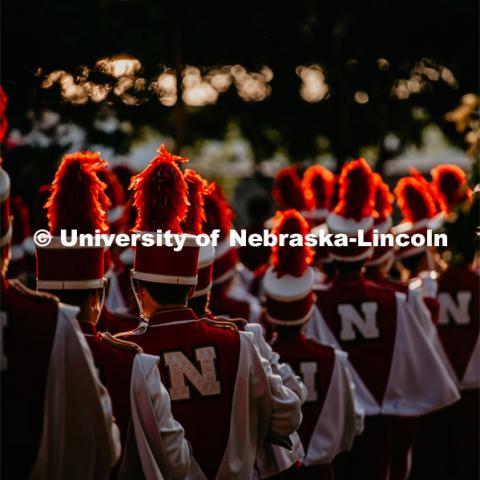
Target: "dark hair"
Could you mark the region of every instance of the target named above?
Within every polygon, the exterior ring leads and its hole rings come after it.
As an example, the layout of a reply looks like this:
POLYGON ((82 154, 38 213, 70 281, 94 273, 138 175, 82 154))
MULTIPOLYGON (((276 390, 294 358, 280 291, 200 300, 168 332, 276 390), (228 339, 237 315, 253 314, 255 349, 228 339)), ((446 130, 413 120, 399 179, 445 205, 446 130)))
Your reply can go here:
POLYGON ((423 251, 416 254, 403 258, 400 259, 401 264, 408 270, 413 274, 414 273, 415 273, 420 264, 425 257, 426 253, 427 252, 423 251))
POLYGON ((328 261, 326 262, 322 262, 320 270, 322 270, 325 275, 326 275, 328 280, 332 280, 335 276, 336 266, 334 261, 328 261))
POLYGON ((77 320, 80 321, 84 319, 84 317, 89 315, 90 309, 90 305, 89 301, 94 295, 98 295, 100 299, 102 294, 103 289, 81 289, 79 290, 55 290, 48 292, 58 297, 62 303, 76 306, 80 308, 80 311, 77 316, 77 320))
POLYGON ((178 305, 186 303, 192 286, 190 285, 168 284, 150 282, 142 281, 138 281, 139 284, 146 289, 155 302, 161 305, 172 304, 178 305))
POLYGON ((272 209, 272 204, 269 197, 264 194, 256 194, 249 199, 246 206, 247 214, 249 218, 250 222, 255 223, 263 222, 271 215, 272 209))
POLYGON ((210 291, 209 293, 197 297, 193 297, 188 300, 188 306, 194 311, 197 316, 203 316, 210 313, 209 308, 209 303, 210 291))
POLYGON ((347 262, 334 260, 335 269, 339 274, 343 274, 360 273, 364 264, 364 260, 353 262, 347 262))
POLYGON ((296 334, 303 329, 304 325, 305 324, 300 324, 298 325, 293 325, 289 326, 285 325, 275 325, 275 329, 277 332, 279 336, 288 337, 288 336, 292 336, 296 334))
POLYGON ((47 291, 56 296, 64 303, 80 307, 82 309, 90 297, 97 293, 100 295, 101 289, 80 289, 78 290, 59 290, 47 291))

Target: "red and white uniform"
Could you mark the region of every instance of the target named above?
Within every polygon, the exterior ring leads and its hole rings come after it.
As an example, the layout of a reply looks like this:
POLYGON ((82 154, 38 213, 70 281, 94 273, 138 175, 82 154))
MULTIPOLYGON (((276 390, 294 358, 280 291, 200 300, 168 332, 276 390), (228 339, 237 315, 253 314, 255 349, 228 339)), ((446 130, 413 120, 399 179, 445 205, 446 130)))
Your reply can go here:
POLYGON ((145 352, 161 356, 160 373, 169 390, 174 417, 185 427, 186 437, 192 446, 193 456, 190 478, 229 479, 246 479, 252 473, 257 450, 266 439, 286 439, 300 424, 300 399, 282 384, 280 376, 271 374, 269 363, 258 354, 250 336, 241 334, 232 326, 221 328, 198 320, 192 310, 187 307, 158 312, 151 317, 148 328, 142 333, 129 337, 141 346, 145 352))
POLYGON ((187 474, 190 464, 190 453, 188 445, 184 438, 184 431, 180 424, 173 419, 171 412, 169 395, 160 380, 158 368, 159 357, 136 352, 135 345, 119 346, 122 342, 100 335, 93 324, 80 321, 80 326, 86 338, 93 355, 94 361, 102 381, 108 390, 112 399, 113 411, 120 429, 122 444, 122 460, 118 467, 118 478, 144 478, 153 480, 161 478, 183 479, 187 474))
MULTIPOLYGON (((439 304, 436 296, 437 288, 437 282, 433 276, 428 274, 412 279, 408 284, 390 279, 378 271, 369 273, 366 277, 366 279, 384 288, 390 288, 400 293, 405 293, 407 296, 407 302, 411 309, 414 318, 430 340, 433 345, 442 358, 444 358, 443 349, 441 345, 436 326, 438 322, 439 304)), ((445 365, 449 370, 450 374, 453 374, 446 361, 445 365)))
POLYGON ((461 390, 478 389, 480 385, 480 303, 479 297, 480 287, 480 277, 478 273, 467 267, 451 267, 442 274, 439 280, 438 296, 440 307, 438 330, 441 341, 450 363, 456 375, 457 384, 461 390))
POLYGON ((226 291, 215 289, 212 293, 210 306, 215 315, 220 315, 235 318, 244 318, 250 323, 259 323, 261 315, 261 307, 258 299, 250 293, 239 278, 236 275, 232 283, 226 291))
POLYGON ((434 478, 478 478, 479 472, 478 441, 479 443, 479 410, 478 412, 480 377, 479 366, 480 362, 479 345, 480 319, 479 294, 480 288, 480 275, 466 266, 455 266, 447 269, 439 278, 438 298, 440 305, 438 333, 445 360, 449 365, 462 396, 461 400, 452 406, 437 413, 425 417, 422 421, 418 439, 415 446, 412 479, 420 479, 430 475, 434 478))
POLYGON ((411 416, 421 415, 448 405, 458 400, 459 394, 439 355, 431 345, 427 336, 416 321, 404 295, 389 289, 379 287, 365 280, 362 275, 342 275, 333 281, 331 287, 316 292, 318 309, 306 327, 307 334, 323 343, 330 344, 347 351, 358 395, 367 415, 388 415, 411 416))
MULTIPOLYGON (((323 466, 328 479, 329 465, 340 452, 351 449, 354 437, 360 433, 363 427, 363 412, 360 406, 356 405, 351 378, 347 366, 347 355, 343 352, 321 344, 312 339, 308 339, 303 333, 298 332, 293 335, 286 336, 278 335, 272 343, 274 350, 280 354, 281 360, 286 362, 297 372, 302 375, 303 381, 307 386, 308 394, 302 408, 303 420, 298 432, 302 440, 306 453, 303 462, 305 466, 323 466)), ((318 470, 319 479, 322 473, 318 470)))
POLYGON ((438 284, 436 277, 437 276, 436 272, 430 272, 426 271, 421 273, 418 277, 411 279, 408 284, 408 299, 415 311, 415 296, 421 299, 428 310, 430 318, 430 323, 434 325, 438 325, 439 312, 440 306, 437 297, 438 284))
MULTIPOLYGON (((368 280, 372 281, 377 285, 407 294, 407 302, 411 308, 414 319, 422 329, 440 357, 444 360, 444 364, 453 379, 454 375, 444 357, 445 357, 434 321, 432 317, 434 313, 433 308, 438 302, 435 297, 437 289, 436 281, 432 275, 422 275, 418 278, 413 279, 408 284, 390 279, 378 270, 370 270, 366 276, 368 280)), ((392 441, 391 474, 392 480, 406 478, 411 471, 413 447, 416 439, 419 425, 419 417, 392 417, 392 441)), ((438 319, 438 307, 437 310, 437 321, 438 319)))
MULTIPOLYGON (((280 362, 280 356, 271 347, 266 341, 260 324, 248 323, 242 319, 233 319, 239 330, 249 335, 261 356, 268 361, 273 374, 280 376, 283 384, 298 396, 302 404, 303 404, 307 396, 307 389, 301 380, 287 363, 280 362)), ((265 442, 257 454, 256 465, 260 478, 267 478, 272 477, 297 465, 303 458, 305 454, 301 439, 296 431, 289 436, 292 445, 291 449, 265 442)))
POLYGON ((58 303, 53 297, 36 293, 23 287, 19 282, 2 279, 1 290, 2 348, 2 478, 65 479, 107 479, 112 466, 120 457, 120 444, 119 431, 113 420, 110 399, 107 392, 98 380, 91 354, 75 319, 78 309, 58 303))
POLYGON ((333 281, 331 287, 317 292, 318 309, 307 326, 307 333, 322 342, 330 344, 347 352, 358 396, 367 416, 364 434, 357 439, 350 459, 354 467, 373 478, 384 478, 390 469, 391 441, 387 416, 406 417, 416 417, 446 407, 459 399, 458 391, 440 355, 414 315, 405 295, 388 288, 384 288, 367 281, 359 274, 340 276, 333 281), (373 448, 379 449, 375 460, 364 458, 367 452, 373 448))

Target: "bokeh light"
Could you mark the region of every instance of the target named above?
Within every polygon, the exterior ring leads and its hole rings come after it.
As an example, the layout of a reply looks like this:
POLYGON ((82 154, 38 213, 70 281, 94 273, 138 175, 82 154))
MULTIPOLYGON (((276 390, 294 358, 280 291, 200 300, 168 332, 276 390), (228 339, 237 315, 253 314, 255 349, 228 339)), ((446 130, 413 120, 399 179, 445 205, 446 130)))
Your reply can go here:
POLYGON ((306 101, 310 103, 316 103, 328 98, 329 93, 329 89, 323 69, 318 65, 312 65, 308 66, 300 66, 296 68, 296 74, 301 78, 302 82, 300 88, 300 96, 306 101))
POLYGON ((367 92, 358 90, 360 91, 356 91, 354 95, 354 99, 357 103, 362 104, 367 104, 369 100, 369 96, 367 92))

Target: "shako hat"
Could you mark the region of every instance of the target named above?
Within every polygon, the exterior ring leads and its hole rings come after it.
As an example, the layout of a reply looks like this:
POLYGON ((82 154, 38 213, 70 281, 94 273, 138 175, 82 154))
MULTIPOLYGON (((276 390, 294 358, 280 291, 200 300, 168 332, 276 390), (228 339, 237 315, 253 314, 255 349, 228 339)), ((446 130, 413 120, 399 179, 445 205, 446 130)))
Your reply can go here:
POLYGON ((130 185, 134 196, 133 204, 137 212, 136 222, 133 230, 137 232, 154 234, 156 240, 152 246, 147 246, 140 242, 136 245, 132 274, 133 278, 142 281, 165 284, 196 285, 199 250, 195 235, 182 232, 181 224, 187 213, 188 204, 187 183, 178 165, 188 159, 169 153, 165 145, 160 145, 156 155, 145 169, 137 175, 133 177, 130 185), (157 238, 162 240, 167 231, 185 236, 184 248, 178 251, 162 242, 156 242, 157 238))
POLYGON ((98 179, 97 172, 107 166, 107 162, 101 158, 99 153, 85 152, 77 152, 64 156, 53 181, 50 196, 46 204, 49 229, 52 239, 48 245, 37 248, 37 263, 36 268, 37 288, 44 290, 72 290, 101 288, 104 284, 104 250, 102 246, 79 246, 63 246, 60 238, 61 230, 65 230, 70 238, 73 229, 79 234, 107 233, 108 229, 106 214, 103 206, 109 204, 104 191, 106 185, 98 179))
MULTIPOLYGON (((394 197, 390 191, 389 187, 378 173, 374 173, 375 191, 375 207, 376 216, 374 219, 374 229, 378 231, 378 233, 383 234, 389 233, 393 225, 392 220, 393 207, 394 197)), ((367 260, 366 265, 371 266, 377 266, 382 264, 389 259, 393 259, 394 255, 394 246, 385 245, 383 246, 375 246, 374 249, 373 255, 367 260)))
MULTIPOLYGON (((409 176, 400 179, 397 184, 394 190, 397 203, 403 218, 401 222, 392 229, 393 233, 397 235, 402 234, 412 237, 414 235, 426 235, 428 229, 436 227, 437 221, 437 213, 434 200, 429 190, 425 184, 417 178, 409 176)), ((406 242, 407 246, 398 248, 396 255, 399 259, 411 256, 422 252, 426 250, 426 245, 415 246, 410 242, 406 242)))
MULTIPOLYGON (((196 172, 192 169, 186 169, 184 177, 188 187, 188 200, 189 204, 186 216, 181 225, 184 232, 196 235, 203 233, 203 226, 206 219, 204 205, 205 201, 205 197, 213 187, 196 172)), ((198 263, 198 281, 192 297, 197 297, 205 295, 211 290, 213 275, 213 266, 215 254, 215 249, 211 243, 200 247, 198 263)))
POLYGON ((324 223, 330 210, 335 187, 335 175, 329 170, 323 166, 319 165, 313 165, 306 169, 303 176, 301 184, 306 204, 306 210, 302 212, 303 216, 314 225, 318 225, 324 223))
POLYGON ((205 216, 204 227, 204 232, 210 234, 216 229, 220 231, 218 244, 215 249, 215 253, 213 269, 213 285, 218 285, 224 283, 229 280, 234 276, 238 262, 238 253, 236 247, 231 245, 230 240, 230 231, 234 217, 234 214, 223 193, 218 183, 212 182, 212 186, 207 193, 204 199, 205 216))
POLYGON ((468 184, 465 172, 459 166, 451 164, 437 166, 431 170, 432 180, 434 187, 438 194, 440 206, 444 214, 447 218, 453 214, 459 208, 470 205, 473 193, 468 184))
POLYGON ((313 259, 314 254, 313 250, 305 245, 305 237, 309 230, 308 224, 298 211, 291 209, 283 212, 278 212, 275 218, 275 225, 273 233, 278 236, 282 234, 297 234, 302 241, 302 246, 277 245, 272 248, 271 263, 264 276, 263 285, 266 297, 266 317, 269 322, 280 325, 297 325, 302 324, 308 320, 314 306, 313 284, 314 280, 313 269, 309 266, 313 259))
MULTIPOLYGON (((330 233, 337 234, 344 234, 351 238, 358 238, 358 231, 363 230, 364 238, 367 242, 372 239, 374 219, 375 193, 375 185, 373 173, 365 159, 361 158, 344 165, 338 180, 339 184, 338 203, 333 211, 327 217, 326 222, 330 233)), ((372 246, 361 246, 356 242, 349 242, 347 246, 335 246, 330 248, 330 253, 335 260, 350 262, 365 260, 372 255, 372 246)))

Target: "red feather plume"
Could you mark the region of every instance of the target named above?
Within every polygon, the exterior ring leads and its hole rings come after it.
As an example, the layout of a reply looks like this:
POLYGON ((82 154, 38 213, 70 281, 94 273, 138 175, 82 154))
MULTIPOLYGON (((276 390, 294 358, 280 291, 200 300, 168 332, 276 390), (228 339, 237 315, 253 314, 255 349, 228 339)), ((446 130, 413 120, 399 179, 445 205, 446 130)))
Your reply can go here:
POLYGON ((439 213, 441 210, 441 202, 439 193, 435 185, 427 180, 419 170, 414 167, 409 167, 409 175, 418 180, 429 193, 435 206, 436 213, 439 213))
POLYGON ((302 190, 303 190, 307 209, 330 209, 335 186, 335 175, 328 169, 320 165, 313 165, 305 171, 301 184, 302 190))
POLYGON ((234 214, 225 197, 220 187, 217 183, 213 182, 204 200, 205 215, 206 219, 203 226, 205 233, 210 234, 215 229, 220 229, 220 235, 219 240, 222 241, 228 236, 229 232, 232 227, 232 223, 234 218, 234 214))
POLYGON ((436 213, 434 202, 430 194, 420 181, 412 177, 405 177, 400 179, 394 190, 395 195, 404 220, 413 223, 434 217, 436 213))
POLYGON ((170 154, 163 143, 158 150, 158 154, 143 171, 133 177, 129 189, 134 189, 134 205, 137 211, 137 216, 134 231, 144 231, 169 230, 173 233, 182 233, 180 223, 184 218, 187 212, 188 201, 187 194, 187 185, 183 175, 176 162, 187 162, 186 158, 170 154))
POLYGON ((342 169, 339 179, 339 201, 333 212, 346 218, 351 218, 358 222, 363 218, 371 216, 376 216, 374 212, 375 200, 375 185, 372 171, 365 159, 360 158, 345 165, 342 169))
POLYGON ((182 224, 183 231, 195 235, 202 234, 203 224, 206 220, 205 209, 204 210, 205 197, 213 187, 208 184, 208 182, 192 169, 186 169, 184 175, 188 188, 188 199, 189 205, 187 214, 182 224))
POLYGON ((382 177, 378 173, 374 173, 374 179, 376 188, 375 197, 375 209, 377 216, 376 222, 379 224, 383 222, 392 214, 393 210, 392 204, 394 201, 394 197, 390 190, 388 185, 382 181, 382 177))
MULTIPOLYGON (((309 247, 305 245, 296 247, 287 245, 283 246, 276 245, 272 249, 272 262, 274 269, 278 277, 288 274, 297 277, 302 276, 308 266, 312 262, 314 255, 314 251, 309 247)), ((305 237, 309 232, 309 226, 307 222, 298 211, 291 209, 282 212, 277 212, 274 221, 274 227, 273 232, 277 237, 281 234, 301 234, 305 242, 305 237)))
POLYGON ((106 220, 105 206, 109 206, 109 201, 104 191, 106 186, 98 177, 97 172, 107 167, 107 162, 101 158, 98 152, 77 152, 64 156, 52 184, 50 197, 45 205, 50 231, 54 235, 59 235, 61 229, 71 230, 76 228, 79 233, 94 233, 98 229, 103 234, 109 230, 106 220))
POLYGON ((278 172, 275 178, 272 193, 273 197, 281 209, 295 209, 301 211, 306 209, 306 205, 302 189, 301 181, 298 175, 295 167, 285 167, 278 172))
POLYGON ((472 191, 468 185, 465 173, 461 168, 456 165, 441 165, 433 168, 431 172, 432 176, 432 180, 435 187, 439 194, 440 204, 442 211, 447 215, 451 213, 462 203, 466 201, 470 201, 472 197, 472 191))

